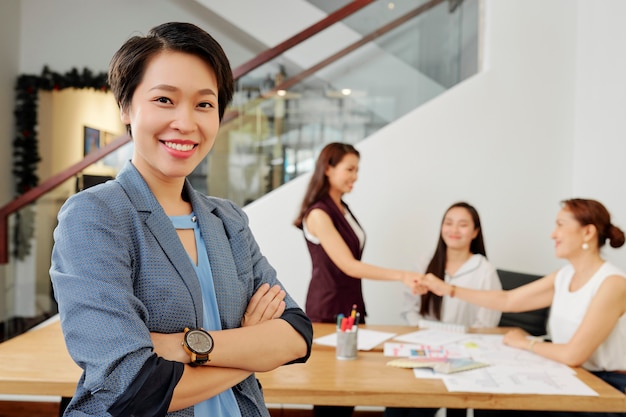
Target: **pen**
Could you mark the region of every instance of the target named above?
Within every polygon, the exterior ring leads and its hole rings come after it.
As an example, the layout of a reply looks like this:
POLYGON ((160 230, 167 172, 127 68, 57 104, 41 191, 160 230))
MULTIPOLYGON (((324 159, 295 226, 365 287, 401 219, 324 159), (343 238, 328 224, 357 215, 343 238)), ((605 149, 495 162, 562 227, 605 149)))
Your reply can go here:
POLYGON ((343 317, 341 321, 341 326, 340 328, 342 332, 345 332, 347 330, 348 324, 348 318, 344 317, 343 317))
POLYGON ((357 305, 355 304, 353 304, 351 313, 351 317, 354 318, 356 317, 357 311, 357 305))
POLYGON ((342 314, 338 314, 337 317, 337 329, 339 329, 341 328, 342 320, 344 317, 344 315, 342 314))

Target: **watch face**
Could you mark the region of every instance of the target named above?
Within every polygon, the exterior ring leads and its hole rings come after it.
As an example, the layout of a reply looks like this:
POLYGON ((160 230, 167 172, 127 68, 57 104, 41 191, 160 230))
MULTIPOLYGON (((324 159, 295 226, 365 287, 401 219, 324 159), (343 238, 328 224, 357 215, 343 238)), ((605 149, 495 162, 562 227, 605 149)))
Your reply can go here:
POLYGON ((210 335, 204 331, 195 329, 189 331, 186 335, 187 344, 191 350, 198 354, 205 354, 210 353, 213 347, 213 341, 210 335))

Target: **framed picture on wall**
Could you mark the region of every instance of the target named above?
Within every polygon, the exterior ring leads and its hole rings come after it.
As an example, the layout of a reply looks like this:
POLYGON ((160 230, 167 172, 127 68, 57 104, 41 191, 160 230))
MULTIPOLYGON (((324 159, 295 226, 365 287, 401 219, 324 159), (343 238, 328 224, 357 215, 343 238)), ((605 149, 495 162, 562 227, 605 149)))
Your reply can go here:
POLYGON ((100 130, 90 127, 84 125, 84 154, 85 156, 89 154, 95 150, 99 149, 101 145, 100 141, 101 137, 101 133, 100 130))
POLYGON ((106 131, 101 131, 101 146, 105 146, 112 142, 115 138, 116 140, 116 136, 114 133, 106 131))

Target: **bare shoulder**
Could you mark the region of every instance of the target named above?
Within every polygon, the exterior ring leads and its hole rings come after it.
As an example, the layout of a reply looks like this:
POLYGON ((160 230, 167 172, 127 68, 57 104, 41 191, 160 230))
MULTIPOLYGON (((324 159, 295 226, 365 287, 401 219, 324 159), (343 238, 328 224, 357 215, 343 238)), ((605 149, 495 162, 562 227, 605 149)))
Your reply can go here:
POLYGON ((306 219, 307 227, 310 228, 320 224, 326 223, 331 221, 330 216, 323 210, 319 208, 314 208, 307 214, 306 219))
POLYGON ((311 234, 316 237, 319 238, 326 235, 331 232, 336 231, 335 227, 330 217, 323 209, 315 208, 309 212, 305 219, 306 227, 311 234))
POLYGON ((626 292, 626 276, 618 274, 614 274, 606 277, 602 285, 603 286, 607 286, 613 289, 618 290, 622 290, 626 292))
POLYGON ((600 286, 594 298, 598 299, 604 311, 610 306, 614 305, 622 314, 626 313, 626 277, 618 274, 614 274, 606 277, 600 286))

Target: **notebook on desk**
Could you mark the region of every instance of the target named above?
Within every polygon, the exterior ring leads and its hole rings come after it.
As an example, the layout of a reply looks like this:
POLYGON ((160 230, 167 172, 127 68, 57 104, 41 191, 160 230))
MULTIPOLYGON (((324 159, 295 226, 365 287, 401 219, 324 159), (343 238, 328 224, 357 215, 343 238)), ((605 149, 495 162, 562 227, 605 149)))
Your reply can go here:
POLYGON ((487 363, 476 361, 470 358, 399 358, 386 362, 388 366, 411 369, 416 368, 431 368, 438 373, 448 374, 471 370, 489 366, 487 363))

